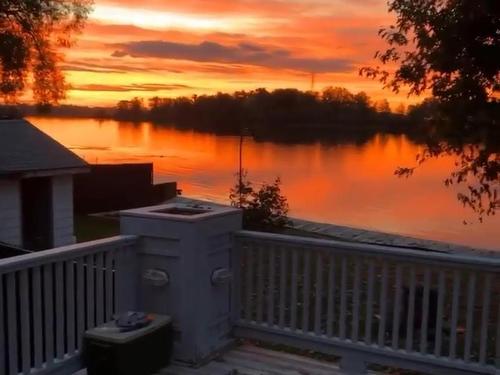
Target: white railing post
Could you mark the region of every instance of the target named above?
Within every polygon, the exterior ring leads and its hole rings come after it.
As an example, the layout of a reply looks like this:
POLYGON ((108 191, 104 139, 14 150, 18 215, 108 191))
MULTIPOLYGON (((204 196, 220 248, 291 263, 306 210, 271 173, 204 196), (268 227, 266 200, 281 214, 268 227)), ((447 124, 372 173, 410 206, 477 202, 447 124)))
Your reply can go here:
POLYGON ((239 295, 231 284, 240 275, 236 275, 231 279, 231 271, 239 273, 239 254, 233 245, 233 233, 241 228, 241 211, 230 207, 195 207, 176 203, 125 211, 121 213, 121 233, 140 236, 139 258, 138 263, 140 276, 138 302, 139 309, 150 312, 170 315, 173 319, 177 340, 174 347, 174 358, 191 363, 200 363, 231 342, 231 332, 235 317, 239 295))
POLYGON ((116 313, 124 312, 137 309, 138 307, 138 296, 139 292, 138 285, 139 281, 137 249, 127 247, 114 252, 115 262, 115 305, 116 313))
POLYGON ((231 253, 231 269, 233 273, 233 278, 231 286, 231 325, 233 325, 240 319, 242 311, 242 288, 241 277, 240 272, 242 271, 241 267, 242 257, 242 249, 241 245, 234 242, 234 238, 232 238, 233 247, 231 253))

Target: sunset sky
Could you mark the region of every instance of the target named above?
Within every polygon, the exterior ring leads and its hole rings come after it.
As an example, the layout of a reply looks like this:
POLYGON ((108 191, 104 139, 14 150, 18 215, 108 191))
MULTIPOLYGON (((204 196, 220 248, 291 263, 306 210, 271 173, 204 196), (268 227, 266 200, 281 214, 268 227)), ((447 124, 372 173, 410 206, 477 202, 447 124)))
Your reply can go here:
POLYGON ((388 91, 382 91, 379 83, 359 76, 358 71, 361 66, 374 63, 373 53, 384 46, 377 34, 379 27, 391 24, 392 16, 387 13, 386 0, 189 0, 177 1, 155 0, 96 0, 93 13, 76 46, 66 52, 64 67, 68 81, 72 87, 68 94, 67 103, 92 105, 113 105, 119 100, 135 97, 175 96, 255 89, 259 87, 274 88, 292 87, 304 90, 311 89, 311 72, 316 73, 315 91, 328 86, 343 86, 354 92, 365 91, 376 99, 386 96, 395 105, 408 100, 405 95, 395 96, 388 91))

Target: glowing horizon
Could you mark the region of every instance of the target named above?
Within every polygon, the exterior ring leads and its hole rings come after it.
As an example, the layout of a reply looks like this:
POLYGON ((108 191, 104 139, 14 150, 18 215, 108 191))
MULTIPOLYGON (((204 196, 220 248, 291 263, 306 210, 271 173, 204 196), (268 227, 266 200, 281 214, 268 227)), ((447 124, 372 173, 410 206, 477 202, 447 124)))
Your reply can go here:
POLYGON ((79 104, 97 106, 110 106, 121 100, 138 96, 147 99, 154 96, 171 97, 251 90, 261 87, 269 89, 284 88, 311 89, 311 74, 315 73, 315 90, 319 91, 328 86, 342 86, 353 92, 366 91, 375 101, 386 97, 393 106, 421 100, 381 89, 381 83, 358 76, 359 67, 376 64, 373 58, 375 51, 385 46, 377 34, 379 28, 390 24, 392 19, 387 12, 385 0, 334 0, 327 2, 320 0, 215 0, 208 3, 202 0, 188 0, 172 3, 155 0, 146 1, 130 0, 96 0, 93 12, 84 31, 73 48, 67 51, 63 67, 70 87, 67 100, 63 104, 79 104))

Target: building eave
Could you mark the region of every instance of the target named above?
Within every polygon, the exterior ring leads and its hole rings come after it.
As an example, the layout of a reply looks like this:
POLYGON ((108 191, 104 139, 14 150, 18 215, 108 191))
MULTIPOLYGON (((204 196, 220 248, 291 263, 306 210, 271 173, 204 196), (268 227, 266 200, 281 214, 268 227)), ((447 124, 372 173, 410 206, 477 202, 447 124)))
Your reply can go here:
POLYGON ((83 167, 74 167, 54 169, 40 170, 13 171, 0 171, 0 177, 13 178, 23 178, 44 177, 66 175, 72 175, 86 173, 90 172, 90 166, 85 166, 83 167))

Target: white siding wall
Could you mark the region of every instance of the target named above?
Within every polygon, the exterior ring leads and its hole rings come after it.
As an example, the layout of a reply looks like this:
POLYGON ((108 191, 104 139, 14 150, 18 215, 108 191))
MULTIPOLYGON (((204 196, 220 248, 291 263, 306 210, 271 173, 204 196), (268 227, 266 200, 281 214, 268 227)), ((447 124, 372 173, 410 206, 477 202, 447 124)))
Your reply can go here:
POLYGON ((0 241, 13 245, 22 246, 21 211, 20 186, 20 180, 4 179, 0 179, 0 241))
POLYGON ((55 176, 52 178, 53 184, 52 188, 53 200, 53 231, 54 247, 62 246, 74 243, 74 229, 73 206, 73 179, 71 175, 65 175, 61 176, 55 176))

